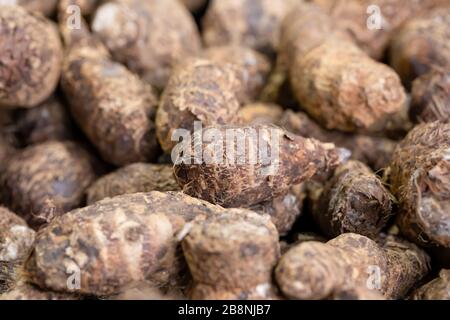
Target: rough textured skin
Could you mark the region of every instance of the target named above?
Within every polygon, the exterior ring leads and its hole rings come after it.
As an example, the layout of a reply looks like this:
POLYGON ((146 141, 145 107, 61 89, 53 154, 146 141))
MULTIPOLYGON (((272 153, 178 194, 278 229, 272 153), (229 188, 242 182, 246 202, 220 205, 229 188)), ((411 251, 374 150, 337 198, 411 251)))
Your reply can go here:
POLYGON ((13 261, 17 261, 25 259, 29 253, 35 240, 35 232, 28 227, 24 220, 19 217, 7 209, 0 206, 0 261, 4 262, 13 261))
POLYGON ((173 174, 173 169, 171 165, 163 165, 140 163, 136 163, 124 167, 97 180, 87 191, 87 203, 90 204, 106 198, 111 198, 119 195, 136 193, 140 192, 161 191, 179 191, 180 189, 173 174))
POLYGON ((59 80, 62 60, 62 45, 56 28, 54 24, 40 15, 32 15, 22 8, 18 6, 0 5, 0 107, 33 107, 44 101, 54 90, 59 80))
POLYGON ((259 284, 253 288, 247 289, 235 288, 231 289, 212 286, 204 284, 195 284, 190 293, 189 298, 193 300, 279 300, 283 299, 275 285, 268 282, 259 284))
MULTIPOLYGON (((59 0, 7 0, 3 2, 9 3, 13 3, 21 6, 28 10, 30 12, 39 12, 47 16, 51 16, 55 11, 58 1, 59 0)), ((2 3, 2 1, 0 1, 0 6, 2 3)))
POLYGON ((24 146, 41 143, 52 140, 64 141, 74 138, 73 125, 68 111, 59 98, 53 96, 40 105, 34 108, 17 110, 15 116, 15 132, 20 144, 24 146))
POLYGON ((201 137, 192 139, 192 144, 186 142, 179 151, 184 152, 182 156, 177 158, 175 166, 175 175, 184 192, 190 195, 227 207, 248 207, 284 194, 288 191, 291 186, 303 182, 318 173, 328 172, 334 169, 343 159, 346 155, 342 150, 336 149, 333 144, 323 144, 316 140, 303 138, 287 132, 275 126, 261 125, 252 126, 220 126, 205 128, 201 137), (210 133, 216 133, 224 138, 211 143, 206 142, 210 133), (194 150, 205 150, 203 158, 198 157, 194 150), (239 138, 230 138, 231 134, 239 138))
POLYGON ((450 66, 446 69, 436 69, 419 77, 413 82, 412 91, 412 99, 410 113, 412 119, 418 122, 430 122, 438 120, 444 121, 450 119, 450 66))
POLYGON ((271 124, 278 125, 283 115, 283 109, 279 105, 268 103, 255 102, 250 104, 246 105, 239 110, 239 117, 242 123, 250 125, 265 124, 271 124))
POLYGON ((387 138, 367 136, 360 134, 353 134, 327 130, 321 127, 306 114, 302 112, 294 112, 290 110, 286 110, 278 125, 293 133, 304 137, 317 139, 323 142, 333 142, 336 146, 348 149, 352 152, 352 159, 358 160, 368 165, 376 171, 383 168, 387 167, 396 146, 397 142, 387 138))
POLYGON ((450 300, 450 270, 442 269, 439 274, 439 276, 421 287, 414 292, 411 299, 418 300, 450 300))
POLYGON ((181 1, 191 12, 195 12, 204 7, 208 2, 208 0, 181 0, 181 1))
POLYGON ((244 87, 241 89, 242 93, 239 99, 242 102, 251 102, 257 99, 261 92, 267 80, 271 68, 271 64, 269 59, 263 55, 249 48, 237 45, 228 45, 224 46, 212 47, 205 50, 201 57, 217 63, 228 63, 233 64, 238 68, 241 73, 240 77, 244 82, 244 87))
POLYGON ((393 197, 383 185, 381 181, 367 166, 360 162, 356 161, 350 161, 341 165, 335 170, 334 175, 323 187, 323 191, 313 206, 313 216, 323 233, 330 238, 335 237, 343 233, 351 232, 366 236, 373 239, 377 237, 381 230, 386 224, 393 213, 392 211, 393 203, 393 197))
POLYGON ((103 0, 59 0, 58 9, 59 13, 62 10, 67 10, 68 6, 71 5, 75 5, 79 7, 81 15, 86 16, 92 15, 91 14, 95 11, 97 4, 101 2, 103 0))
POLYGON ((92 23, 92 29, 102 40, 111 52, 115 60, 123 63, 132 71, 138 74, 146 81, 159 89, 164 89, 172 69, 177 62, 189 56, 197 55, 201 47, 199 34, 193 19, 187 9, 177 0, 152 1, 130 0, 115 0, 99 7, 92 23))
POLYGON ((450 43, 448 40, 450 36, 450 6, 437 9, 424 16, 412 19, 405 24, 392 40, 390 54, 390 62, 393 68, 397 71, 405 85, 409 87, 415 78, 431 70, 434 66, 443 67, 450 67, 450 43))
POLYGON ((207 46, 214 46, 232 43, 247 46, 267 54, 273 54, 276 50, 279 44, 281 22, 288 11, 293 6, 294 1, 288 0, 273 1, 269 0, 212 0, 203 20, 203 37, 204 41, 207 46))
POLYGON ((110 60, 110 59, 98 43, 92 45, 89 35, 85 39, 83 34, 79 38, 72 34, 67 34, 68 41, 73 41, 64 62, 62 80, 62 88, 70 103, 70 110, 77 123, 90 140, 96 147, 105 161, 119 166, 131 163, 155 159, 158 148, 155 136, 155 127, 153 122, 157 101, 150 86, 144 83, 135 75, 123 66, 110 60))
POLYGON ((304 199, 306 195, 303 184, 299 184, 291 187, 288 193, 267 201, 255 205, 250 207, 251 210, 261 214, 266 214, 270 216, 273 223, 276 227, 281 237, 282 236, 287 235, 298 218, 302 213, 304 199))
POLYGON ((292 299, 327 299, 362 286, 369 289, 367 285, 370 279, 370 267, 379 267, 381 278, 380 292, 387 298, 394 299, 400 298, 429 271, 429 258, 424 252, 414 245, 390 236, 383 240, 381 244, 360 235, 347 233, 325 243, 311 241, 302 243, 294 247, 284 254, 275 270, 275 277, 284 295, 292 299))
MULTIPOLYGON (((11 143, 10 139, 8 139, 8 137, 3 136, 2 132, 0 132, 0 174, 4 169, 7 165, 7 163, 11 157, 15 152, 15 149, 11 143)), ((1 127, 0 130, 1 131, 1 127)))
POLYGON ((20 281, 10 290, 3 294, 0 294, 0 301, 3 300, 78 300, 82 298, 78 296, 73 294, 71 294, 54 292, 43 290, 35 286, 24 281, 20 281))
POLYGON ((226 289, 238 288, 243 289, 251 289, 259 284, 268 282, 271 278, 272 270, 280 255, 280 251, 277 231, 267 215, 262 216, 250 211, 239 209, 230 209, 226 212, 209 218, 203 221, 193 223, 187 235, 182 242, 183 251, 191 273, 195 282, 226 289))
POLYGON ((244 81, 239 77, 243 74, 235 65, 215 62, 203 59, 189 59, 174 70, 164 91, 157 111, 156 120, 157 136, 163 151, 170 152, 176 142, 171 139, 174 129, 186 129, 190 131, 194 128, 194 121, 201 121, 204 127, 217 124, 221 125, 238 122, 237 113, 241 103, 239 99, 244 81))
POLYGON ((386 300, 386 299, 382 294, 377 291, 366 288, 366 286, 358 286, 358 287, 346 289, 340 291, 333 294, 330 298, 332 300, 386 300))
POLYGON ((450 148, 450 123, 431 122, 431 123, 417 125, 398 146, 392 158, 390 177, 391 190, 399 201, 400 211, 398 215, 398 225, 402 234, 412 241, 420 245, 429 247, 440 246, 450 249, 450 158, 449 154, 450 148))
POLYGON ((94 172, 92 158, 83 148, 72 142, 48 142, 29 147, 18 153, 11 159, 1 178, 1 197, 4 203, 15 212, 27 220, 30 225, 35 227, 59 215, 78 207, 83 203, 85 189, 94 181, 96 176, 94 172))
POLYGON ((403 23, 409 19, 421 13, 426 12, 435 6, 445 4, 447 0, 312 0, 317 4, 336 21, 337 27, 347 32, 353 39, 356 44, 372 57, 376 59, 382 58, 389 41, 403 23), (378 6, 382 15, 381 29, 370 29, 367 25, 371 22, 371 18, 376 11, 368 10, 374 5, 378 6))
POLYGON ((291 67, 290 80, 295 96, 309 114, 313 118, 328 129, 336 129, 347 132, 374 132, 386 130, 389 118, 401 111, 406 103, 406 96, 398 75, 386 65, 374 61, 358 48, 350 43, 334 38, 330 38, 303 56, 297 56, 292 62, 291 67))
POLYGON ((44 229, 38 233, 34 251, 26 266, 32 281, 40 286, 57 291, 66 291, 67 272, 65 268, 78 267, 81 271, 81 286, 80 293, 99 295, 116 295, 136 282, 149 281, 158 286, 171 284, 176 285, 182 263, 182 259, 177 250, 178 241, 175 236, 187 222, 226 211, 225 209, 180 193, 169 192, 165 193, 155 191, 148 193, 137 193, 103 200, 84 208, 75 210, 55 219, 44 229))

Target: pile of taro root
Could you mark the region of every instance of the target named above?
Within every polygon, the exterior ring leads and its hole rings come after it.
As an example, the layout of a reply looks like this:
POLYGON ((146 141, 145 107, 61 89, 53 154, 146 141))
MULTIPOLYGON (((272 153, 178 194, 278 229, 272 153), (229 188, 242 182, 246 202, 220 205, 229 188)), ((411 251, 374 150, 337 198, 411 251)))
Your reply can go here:
POLYGON ((450 2, 446 0, 113 0, 0 0, 0 299, 356 299, 450 299, 450 2))

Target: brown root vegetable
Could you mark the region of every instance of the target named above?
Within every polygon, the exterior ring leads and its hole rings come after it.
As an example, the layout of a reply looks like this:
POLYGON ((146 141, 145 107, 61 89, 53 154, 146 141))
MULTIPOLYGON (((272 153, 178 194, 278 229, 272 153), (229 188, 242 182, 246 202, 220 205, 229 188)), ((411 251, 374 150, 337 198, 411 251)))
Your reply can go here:
POLYGON ((64 10, 66 11, 67 9, 67 13, 72 12, 73 14, 72 10, 70 10, 69 6, 76 6, 79 8, 80 14, 84 16, 88 16, 92 14, 95 10, 98 3, 99 3, 104 0, 59 0, 58 9, 58 11, 64 10))
POLYGON ((360 287, 351 288, 342 290, 333 294, 330 298, 330 299, 335 300, 385 300, 384 296, 382 294, 377 291, 371 290, 363 286, 358 286, 360 287))
POLYGON ((184 129, 193 131, 195 121, 201 121, 203 126, 233 123, 238 122, 237 113, 241 103, 239 99, 243 85, 242 72, 238 67, 232 64, 220 63, 202 59, 189 59, 174 70, 162 95, 156 118, 156 129, 159 142, 165 152, 170 152, 176 143, 172 137, 175 130, 184 129))
POLYGON ((62 79, 62 88, 69 101, 71 113, 80 127, 90 140, 97 148, 104 160, 118 166, 136 162, 152 160, 157 156, 158 148, 155 136, 154 115, 156 111, 157 100, 150 86, 146 84, 122 65, 111 60, 102 46, 83 30, 72 32, 61 29, 70 48, 64 61, 62 79))
POLYGON ((450 123, 431 122, 424 124, 417 125, 398 146, 393 156, 390 167, 391 171, 389 177, 392 191, 399 201, 400 211, 398 215, 398 225, 401 233, 411 241, 426 247, 441 247, 450 249, 450 182, 449 178, 450 170, 450 123))
POLYGON ((27 146, 52 140, 56 140, 60 141, 69 140, 74 137, 73 126, 68 111, 59 98, 53 96, 38 106, 30 109, 25 109, 17 110, 15 116, 15 132, 20 144, 24 146, 27 146))
POLYGON ((181 0, 181 1, 190 11, 194 13, 203 8, 207 5, 208 1, 209 0, 181 0))
POLYGON ((263 124, 271 124, 278 125, 280 121, 283 116, 283 109, 279 106, 275 104, 255 102, 250 104, 246 105, 239 110, 239 117, 242 123, 250 125, 263 124))
POLYGON ((274 1, 268 0, 252 0, 248 1, 234 0, 212 0, 203 20, 203 37, 204 41, 207 46, 214 46, 228 44, 240 44, 270 55, 274 53, 279 45, 280 29, 281 23, 284 17, 292 6, 295 1, 289 0, 274 1))
POLYGON ((48 98, 54 90, 59 80, 63 53, 61 43, 57 29, 52 22, 39 15, 32 15, 19 6, 0 5, 0 36, 1 40, 0 51, 0 107, 33 107, 38 105, 48 98))
POLYGON ((360 287, 379 292, 387 298, 396 299, 403 297, 429 270, 429 259, 425 252, 414 245, 390 236, 384 239, 378 244, 366 237, 357 234, 347 233, 325 243, 311 241, 302 243, 294 247, 284 254, 277 266, 275 272, 276 279, 283 294, 292 299, 324 299, 331 298, 335 295, 341 295, 349 290, 356 290, 360 287))
POLYGON ((3 136, 3 134, 0 128, 0 174, 4 169, 7 165, 7 163, 12 156, 15 152, 16 150, 12 144, 11 143, 10 139, 8 139, 8 137, 3 136))
POLYGON ((192 296, 211 298, 211 295, 225 296, 229 294, 239 296, 238 292, 243 293, 247 291, 257 293, 256 287, 261 285, 270 289, 272 271, 280 255, 280 251, 277 231, 267 215, 263 216, 253 212, 240 209, 231 209, 224 213, 213 216, 198 222, 194 221, 189 228, 186 236, 182 242, 183 252, 195 283, 205 285, 201 287, 194 285, 192 296))
POLYGON ((294 112, 287 109, 279 123, 281 127, 295 134, 310 138, 314 138, 323 142, 333 142, 336 146, 348 149, 352 152, 352 159, 358 160, 370 166, 372 169, 377 170, 387 167, 396 146, 397 142, 387 138, 381 137, 375 137, 359 134, 353 134, 327 130, 323 129, 306 114, 302 112, 294 112))
POLYGON ((22 219, 7 209, 0 206, 0 261, 5 262, 13 262, 23 260, 28 257, 29 254, 35 239, 35 232, 27 226, 26 222, 22 219))
POLYGON ((126 289, 118 295, 114 296, 108 297, 108 300, 185 300, 186 298, 182 293, 175 289, 171 290, 164 290, 164 288, 159 288, 145 282, 142 282, 131 288, 126 289))
POLYGON ((201 47, 199 34, 192 17, 185 7, 177 0, 152 1, 130 0, 116 0, 101 5, 97 10, 92 23, 92 28, 95 34, 99 36, 111 52, 115 60, 125 64, 130 70, 138 74, 146 81, 159 89, 164 89, 172 69, 177 62, 189 56, 197 55, 201 47))
POLYGON ((299 184, 291 187, 288 193, 267 201, 251 206, 249 209, 261 214, 266 214, 270 216, 273 223, 276 227, 281 237, 282 236, 287 235, 292 228, 298 217, 302 214, 303 202, 306 196, 303 184, 299 184))
POLYGON ((430 12, 423 16, 418 17, 407 22, 392 40, 390 52, 390 63, 394 69, 398 72, 404 84, 408 87, 415 78, 430 71, 434 67, 450 67, 450 44, 448 40, 450 36, 450 5, 430 12))
POLYGON ((206 128, 191 141, 183 142, 177 150, 178 154, 175 163, 175 175, 184 192, 190 195, 227 207, 249 207, 285 194, 291 186, 301 183, 315 175, 331 171, 348 156, 347 150, 336 149, 333 144, 325 144, 313 139, 308 139, 291 134, 276 126, 264 125, 252 126, 218 126, 206 128), (203 151, 200 156, 198 150, 203 151))
POLYGON ((4 1, 0 1, 0 5, 4 3, 6 4, 10 4, 19 5, 27 10, 31 13, 35 12, 39 12, 47 16, 51 16, 55 11, 57 6, 58 0, 44 0, 46 1, 38 0, 6 0, 4 1))
POLYGON ((178 280, 183 262, 182 257, 177 255, 177 235, 187 222, 223 212, 225 209, 180 193, 169 192, 165 193, 155 191, 148 193, 136 193, 103 200, 84 208, 72 211, 55 219, 38 234, 32 256, 26 263, 26 269, 31 281, 41 287, 57 291, 67 291, 67 268, 80 271, 81 279, 79 293, 98 295, 110 295, 117 294, 137 283, 147 281, 158 287, 166 285, 179 286, 178 280))
POLYGON ((72 142, 46 142, 25 149, 14 156, 9 163, 2 176, 1 183, 1 196, 4 203, 15 212, 26 220, 31 226, 35 227, 50 220, 55 216, 59 215, 78 207, 83 203, 85 190, 95 179, 96 175, 93 168, 93 159, 82 147, 72 142))
POLYGON ((410 111, 410 115, 412 119, 418 122, 430 122, 438 120, 443 121, 450 119, 450 67, 446 69, 436 69, 419 77, 413 82, 412 91, 412 99, 410 111))
POLYGON ((347 132, 378 132, 386 129, 390 118, 400 112, 406 104, 406 97, 404 89, 397 74, 387 66, 373 60, 351 43, 330 38, 303 56, 296 57, 292 62, 290 76, 291 86, 296 97, 311 117, 328 129, 335 129, 347 132))
POLYGON ((91 204, 106 198, 111 198, 119 195, 155 191, 179 191, 180 189, 173 174, 173 169, 171 165, 162 165, 139 163, 135 163, 122 168, 99 179, 88 188, 87 193, 87 203, 91 204))
POLYGON ((412 295, 412 299, 417 300, 450 300, 450 270, 442 269, 439 274, 439 276, 421 287, 415 291, 412 295))
POLYGON ((242 90, 242 96, 238 98, 242 102, 250 102, 256 100, 263 88, 267 80, 271 68, 271 64, 268 58, 252 49, 237 45, 227 45, 223 46, 213 47, 206 49, 202 56, 204 58, 217 63, 229 63, 236 66, 242 74, 240 77, 244 83, 244 87, 242 90))
POLYGON ((3 300, 78 300, 82 298, 76 295, 64 293, 54 292, 40 289, 34 285, 21 281, 12 288, 6 292, 0 295, 0 301, 3 300))
POLYGON ((341 165, 335 170, 334 175, 324 186, 320 196, 314 204, 312 210, 314 219, 324 234, 330 238, 336 237, 341 234, 350 232, 366 236, 370 238, 376 238, 389 219, 393 214, 393 197, 380 180, 367 166, 360 162, 356 161, 350 161, 341 165))
POLYGON ((336 21, 336 26, 345 31, 352 37, 356 44, 372 57, 378 60, 382 58, 389 41, 401 25, 410 18, 427 11, 436 6, 445 4, 446 0, 422 0, 418 1, 404 0, 312 0, 317 4, 336 21))
POLYGON ((193 300, 279 300, 283 299, 275 285, 269 283, 262 283, 254 287, 249 289, 233 288, 224 288, 203 284, 195 284, 193 288, 191 289, 189 297, 193 300))

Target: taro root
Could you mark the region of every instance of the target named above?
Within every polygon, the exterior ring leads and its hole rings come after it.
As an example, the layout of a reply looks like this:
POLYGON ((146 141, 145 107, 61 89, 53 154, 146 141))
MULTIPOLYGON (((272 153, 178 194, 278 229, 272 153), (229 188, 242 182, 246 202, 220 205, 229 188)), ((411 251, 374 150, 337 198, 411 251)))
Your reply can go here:
POLYGON ((290 299, 329 299, 336 295, 341 295, 349 290, 357 290, 360 286, 378 292, 389 299, 397 299, 403 297, 429 270, 429 257, 420 249, 414 245, 393 236, 387 236, 378 243, 364 236, 351 233, 345 233, 325 243, 311 241, 302 243, 290 249, 282 257, 275 270, 275 276, 282 293, 290 299))
POLYGON ((164 193, 154 191, 149 193, 136 193, 103 200, 84 208, 75 210, 56 218, 38 233, 31 258, 27 261, 25 269, 32 282, 43 288, 63 292, 67 291, 67 268, 79 268, 81 276, 81 286, 77 293, 101 296, 117 294, 139 282, 148 281, 158 287, 168 285, 179 286, 178 279, 182 276, 180 270, 184 261, 177 251, 178 239, 174 236, 181 231, 186 223, 194 219, 227 212, 224 208, 188 196, 181 193, 170 192, 164 193))
POLYGON ((26 222, 22 219, 7 209, 0 206, 0 261, 5 262, 11 262, 23 260, 28 256, 34 242, 35 236, 35 232, 27 226, 26 222))
POLYGON ((331 171, 348 156, 347 150, 336 149, 333 144, 325 144, 313 139, 308 139, 291 134, 276 126, 264 125, 253 126, 218 126, 205 128, 200 136, 183 143, 177 148, 178 154, 175 165, 175 175, 184 192, 198 198, 227 207, 249 207, 285 194, 292 185, 298 184, 318 174, 331 171), (202 151, 203 156, 199 155, 198 149, 202 151))
POLYGON ((208 1, 209 0, 181 0, 181 1, 190 11, 194 13, 203 8, 207 5, 208 1))
POLYGON ((276 227, 281 237, 287 235, 292 228, 297 219, 302 213, 304 199, 306 195, 303 184, 299 184, 291 187, 287 194, 279 196, 273 199, 251 206, 249 209, 261 214, 266 214, 270 216, 273 223, 276 227))
POLYGON ((425 12, 438 5, 444 4, 447 0, 421 0, 417 1, 405 0, 312 0, 317 4, 336 21, 337 27, 347 32, 353 39, 356 44, 372 57, 378 60, 382 58, 389 41, 403 23, 412 17, 425 12))
POLYGON ((417 300, 450 300, 450 270, 442 269, 439 274, 439 276, 426 284, 417 289, 412 295, 412 299, 417 300))
POLYGON ((10 4, 19 5, 23 7, 29 11, 31 13, 35 12, 39 12, 47 16, 51 16, 55 11, 58 1, 59 0, 4 0, 0 0, 0 5, 5 4, 10 4))
POLYGON ((81 30, 67 30, 63 21, 65 16, 61 15, 60 20, 62 31, 69 48, 63 67, 62 80, 62 88, 69 102, 71 113, 80 127, 100 153, 104 160, 118 166, 155 159, 157 155, 158 148, 155 136, 154 116, 157 102, 151 87, 143 82, 135 75, 122 65, 111 60, 103 46, 96 41, 88 32, 84 24, 81 30))
POLYGON ((195 284, 191 294, 194 298, 210 299, 221 298, 263 298, 270 297, 272 272, 280 255, 280 251, 277 231, 267 215, 262 216, 250 211, 239 209, 231 209, 224 213, 216 215, 200 221, 194 221, 182 243, 183 251, 195 284))
POLYGON ((11 142, 9 138, 4 136, 3 135, 0 128, 0 174, 4 169, 7 165, 8 161, 15 152, 15 149, 11 142))
POLYGON ((450 248, 450 159, 449 155, 450 141, 450 123, 431 122, 417 125, 397 147, 392 159, 390 177, 391 190, 399 202, 400 210, 397 223, 402 234, 410 240, 422 246, 438 249, 450 248))
POLYGON ((279 106, 275 104, 255 102, 250 104, 246 105, 239 110, 239 115, 240 121, 244 124, 252 125, 261 124, 273 124, 278 125, 280 121, 283 116, 283 109, 279 106))
POLYGON ((177 0, 150 1, 132 0, 116 0, 101 5, 97 10, 92 23, 92 28, 95 34, 99 36, 111 52, 114 59, 124 64, 132 71, 138 74, 146 81, 158 89, 164 89, 172 69, 177 62, 187 57, 197 54, 200 49, 200 38, 192 17, 185 7, 177 0))
POLYGON ((190 299, 195 300, 279 300, 283 299, 278 290, 273 284, 269 283, 263 283, 249 289, 233 288, 229 289, 202 284, 195 284, 190 293, 190 299))
POLYGON ((330 38, 303 56, 296 57, 292 62, 290 76, 291 86, 296 97, 311 117, 316 120, 327 129, 335 129, 347 132, 378 132, 386 129, 390 118, 401 111, 406 103, 406 96, 398 75, 387 66, 373 60, 351 43, 330 38))
POLYGON ((332 238, 344 233, 355 233, 372 238, 377 237, 383 227, 385 226, 392 214, 393 201, 393 197, 383 185, 381 181, 367 166, 360 162, 356 161, 350 161, 341 165, 335 170, 334 175, 328 182, 326 182, 320 195, 313 205, 313 217, 323 233, 328 237, 332 238))
POLYGON ((410 115, 412 119, 418 122, 430 122, 438 120, 444 121, 450 119, 450 67, 446 69, 436 69, 419 77, 413 82, 412 91, 412 99, 410 111, 410 115))
POLYGON ((135 163, 122 168, 99 179, 88 188, 87 193, 87 203, 90 204, 106 198, 111 198, 119 195, 136 193, 140 192, 161 191, 176 191, 180 190, 173 174, 173 169, 171 165, 161 165, 141 163, 135 163))
POLYGON ((71 13, 73 14, 72 10, 70 10, 69 6, 76 6, 79 8, 81 15, 85 16, 89 16, 90 15, 95 11, 97 3, 101 2, 99 1, 101 0, 59 0, 58 9, 59 13, 63 10, 67 10, 66 14, 67 13, 71 13))
POLYGON ((27 148, 13 156, 4 171, 1 180, 1 196, 4 203, 15 212, 26 220, 31 226, 36 227, 50 220, 55 217, 82 205, 86 188, 94 181, 96 176, 93 167, 93 159, 82 147, 72 142, 47 142, 27 148))
POLYGON ((326 130, 321 127, 306 114, 302 112, 294 112, 290 110, 286 110, 278 125, 295 134, 310 138, 314 138, 323 142, 333 142, 336 146, 348 149, 352 152, 352 159, 358 160, 370 166, 372 169, 377 170, 387 167, 396 146, 397 142, 387 138, 381 137, 375 137, 359 134, 353 134, 336 131, 326 130))
POLYGON ((41 16, 31 14, 19 6, 0 5, 0 107, 33 107, 38 105, 48 98, 57 85, 60 76, 62 59, 62 47, 58 32, 53 23, 41 16))
POLYGON ((53 96, 38 106, 30 109, 25 109, 17 110, 15 116, 15 132, 20 144, 26 146, 40 143, 52 140, 56 140, 60 141, 69 140, 74 137, 73 128, 68 111, 59 98, 53 96))
POLYGON ((0 301, 3 300, 78 300, 81 298, 74 294, 62 293, 43 290, 35 286, 24 281, 20 281, 16 284, 11 289, 4 293, 0 295, 0 301))
POLYGON ((239 100, 243 87, 242 71, 235 64, 220 63, 202 59, 188 59, 174 70, 162 95, 156 118, 156 128, 158 140, 164 151, 170 152, 176 144, 172 138, 174 131, 179 129, 194 130, 194 121, 200 121, 204 127, 217 124, 221 125, 238 122, 237 112, 241 104, 239 100))
POLYGON ((279 45, 280 29, 281 23, 284 17, 295 2, 291 0, 282 0, 278 1, 266 0, 251 0, 247 1, 237 0, 212 0, 203 19, 203 37, 204 41, 207 46, 214 46, 228 44, 240 44, 270 55, 274 53, 279 45))
POLYGON ((434 67, 450 68, 450 6, 434 10, 423 16, 417 17, 408 21, 396 35, 392 40, 390 54, 390 63, 400 76, 405 85, 409 87, 415 78, 430 71, 434 67))
POLYGON ((270 61, 263 55, 251 49, 237 45, 228 45, 222 46, 208 48, 202 55, 203 58, 219 63, 228 63, 236 65, 242 74, 240 77, 244 82, 244 87, 242 90, 242 97, 239 97, 239 100, 245 102, 250 102, 255 100, 261 92, 267 80, 271 67, 270 61))

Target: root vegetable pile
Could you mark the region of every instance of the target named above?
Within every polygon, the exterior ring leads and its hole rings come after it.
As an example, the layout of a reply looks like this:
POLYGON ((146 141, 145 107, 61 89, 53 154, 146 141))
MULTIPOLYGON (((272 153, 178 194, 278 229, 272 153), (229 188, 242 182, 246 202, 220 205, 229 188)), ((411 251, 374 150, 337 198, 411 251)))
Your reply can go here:
POLYGON ((0 300, 168 299, 249 300, 331 299, 335 300, 450 299, 450 4, 445 0, 0 0, 0 300))

